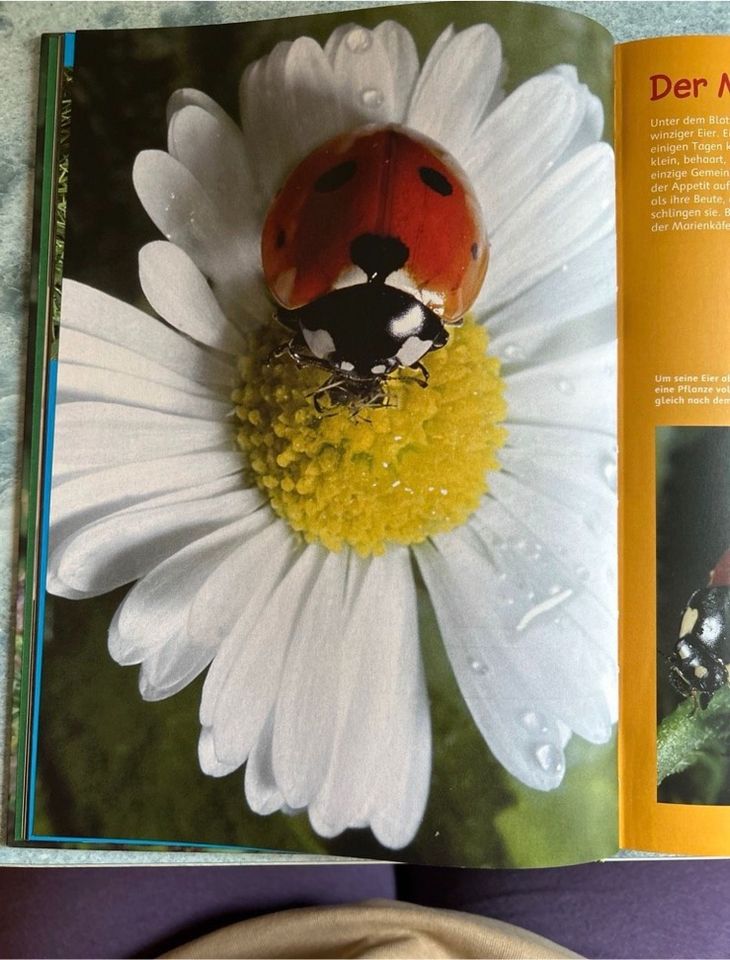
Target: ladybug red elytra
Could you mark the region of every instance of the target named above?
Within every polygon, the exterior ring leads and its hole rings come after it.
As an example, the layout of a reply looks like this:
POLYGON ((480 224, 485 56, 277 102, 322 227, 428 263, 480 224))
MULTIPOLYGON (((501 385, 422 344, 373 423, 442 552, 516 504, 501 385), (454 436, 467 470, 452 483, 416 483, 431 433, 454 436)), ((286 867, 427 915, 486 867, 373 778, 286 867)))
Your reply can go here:
POLYGON ((427 374, 421 358, 448 342, 447 325, 458 323, 477 297, 486 272, 489 250, 478 203, 463 171, 443 148, 415 132, 396 126, 368 126, 343 134, 314 150, 296 167, 272 202, 262 233, 262 262, 266 283, 279 305, 276 318, 294 334, 278 353, 287 353, 300 365, 317 365, 331 374, 314 396, 318 410, 320 397, 327 396, 331 404, 386 406, 385 380, 401 368, 411 368, 422 375, 416 382, 426 386, 427 374))
POLYGON ((679 694, 685 697, 691 696, 704 710, 717 690, 728 683, 730 663, 730 548, 721 557, 710 574, 709 585, 695 591, 688 600, 680 622, 679 638, 670 657, 670 681, 679 694))

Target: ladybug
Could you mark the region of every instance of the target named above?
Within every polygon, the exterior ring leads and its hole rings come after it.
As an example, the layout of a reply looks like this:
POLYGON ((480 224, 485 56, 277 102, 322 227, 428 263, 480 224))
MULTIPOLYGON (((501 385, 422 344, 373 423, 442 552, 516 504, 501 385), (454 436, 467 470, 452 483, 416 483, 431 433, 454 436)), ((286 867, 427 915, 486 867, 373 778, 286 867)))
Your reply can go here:
POLYGON ((369 125, 339 136, 314 150, 296 167, 274 199, 264 222, 261 247, 264 278, 278 306, 275 316, 293 335, 275 354, 288 354, 298 365, 315 365, 330 375, 313 397, 319 411, 321 398, 328 397, 330 405, 387 406, 386 379, 405 368, 417 371, 416 382, 425 387, 429 378, 422 358, 448 343, 447 326, 457 324, 476 299, 486 273, 489 250, 478 202, 461 168, 442 147, 415 132, 398 126, 369 125))
POLYGON ((710 576, 709 585, 695 591, 688 600, 680 621, 679 638, 670 657, 670 681, 678 693, 685 697, 690 696, 705 710, 715 692, 728 683, 730 674, 730 549, 722 555, 710 576))

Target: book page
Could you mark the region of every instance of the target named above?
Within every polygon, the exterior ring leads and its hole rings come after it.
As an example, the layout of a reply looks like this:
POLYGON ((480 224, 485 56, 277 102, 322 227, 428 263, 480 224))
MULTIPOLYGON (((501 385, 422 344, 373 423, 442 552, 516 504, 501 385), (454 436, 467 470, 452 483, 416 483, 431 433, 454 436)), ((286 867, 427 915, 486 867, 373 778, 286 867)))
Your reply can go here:
POLYGON ((730 553, 730 194, 730 39, 719 37, 687 37, 636 42, 617 47, 617 127, 622 398, 620 418, 621 484, 621 842, 624 847, 691 855, 730 855, 730 553))
POLYGON ((70 102, 70 142, 65 160, 61 295, 54 394, 49 394, 45 529, 36 576, 46 615, 37 633, 24 826, 15 839, 30 842, 234 846, 460 865, 538 866, 605 857, 617 848, 615 582, 615 292, 611 40, 590 20, 528 4, 432 4, 194 29, 79 33, 64 102, 70 102))

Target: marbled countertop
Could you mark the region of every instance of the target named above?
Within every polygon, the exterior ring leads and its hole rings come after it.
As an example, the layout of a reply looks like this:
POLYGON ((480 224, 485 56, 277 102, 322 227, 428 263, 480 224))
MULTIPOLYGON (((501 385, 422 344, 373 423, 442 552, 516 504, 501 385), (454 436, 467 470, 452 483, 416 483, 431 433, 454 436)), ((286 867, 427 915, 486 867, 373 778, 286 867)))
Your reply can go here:
MULTIPOLYGON (((13 594, 17 528, 19 441, 22 425, 22 398, 26 348, 37 81, 41 33, 80 29, 123 28, 233 22, 372 6, 385 4, 325 0, 200 2, 104 2, 0 2, 0 83, 3 121, 0 130, 0 743, 5 741, 10 638, 13 625, 13 594)), ((556 2, 552 4, 585 14, 606 25, 618 41, 656 35, 692 33, 730 33, 730 2, 595 2, 556 2)), ((81 864, 220 863, 312 860, 308 857, 252 855, 241 853, 170 854, 0 848, 0 864, 81 864)), ((0 810, 8 788, 0 782, 0 810)))

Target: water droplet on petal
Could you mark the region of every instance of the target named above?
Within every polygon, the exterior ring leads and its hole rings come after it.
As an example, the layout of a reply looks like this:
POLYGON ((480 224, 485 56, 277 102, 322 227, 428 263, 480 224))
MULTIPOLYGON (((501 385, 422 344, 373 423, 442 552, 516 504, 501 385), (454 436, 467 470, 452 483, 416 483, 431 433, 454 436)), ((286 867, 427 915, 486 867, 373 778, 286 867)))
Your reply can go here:
POLYGON ((488 672, 488 669, 485 664, 481 661, 476 659, 469 660, 469 666, 472 671, 478 675, 482 675, 488 672))
POLYGON ((575 392, 575 388, 572 382, 564 378, 560 378, 556 383, 556 386, 559 392, 567 396, 572 396, 575 392))
POLYGON ((545 719, 542 715, 534 711, 528 711, 521 715, 520 721, 523 726, 528 732, 546 734, 548 729, 545 719))
POLYGON ((357 27, 350 30, 346 37, 345 42, 348 49, 354 53, 362 53, 368 50, 373 42, 370 33, 365 28, 357 27))
POLYGON ((525 359, 525 354, 522 348, 515 344, 507 344, 504 349, 504 355, 508 360, 519 361, 525 359))
POLYGON ((547 773, 558 774, 562 773, 564 769, 564 761, 562 752, 552 744, 544 743, 537 747, 534 754, 537 762, 541 769, 547 773))
POLYGON ((617 467, 615 461, 611 458, 606 458, 602 465, 601 471, 604 478, 609 487, 612 491, 616 491, 617 475, 617 467))
POLYGON ((554 584, 549 587, 548 591, 548 595, 553 596, 557 595, 561 592, 563 588, 558 584, 554 584))
POLYGON ((377 108, 383 105, 384 99, 383 93, 378 88, 367 88, 361 92, 361 99, 364 105, 371 108, 377 108))

